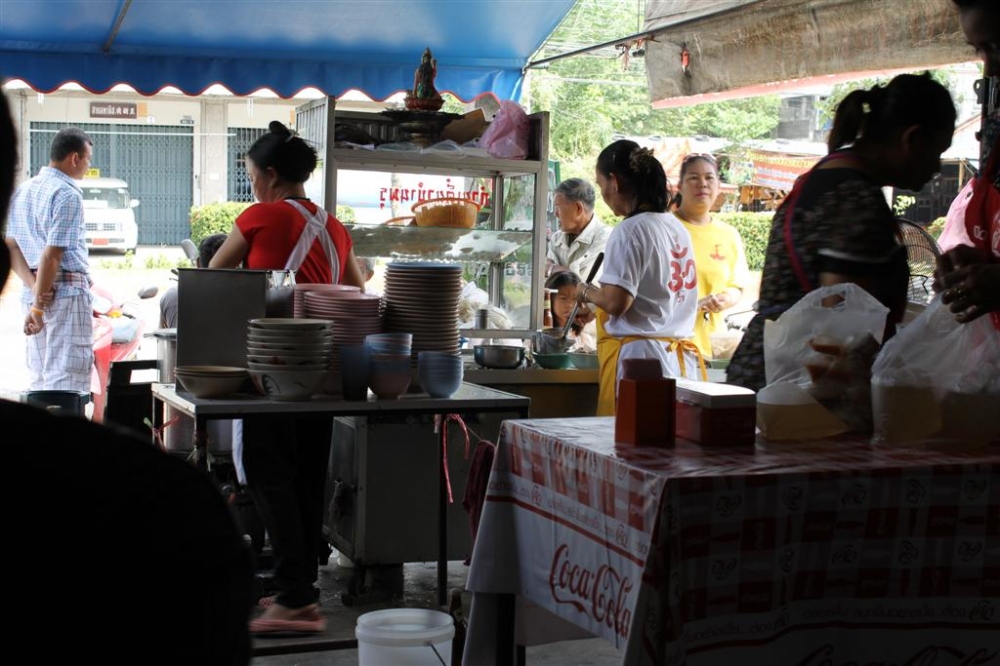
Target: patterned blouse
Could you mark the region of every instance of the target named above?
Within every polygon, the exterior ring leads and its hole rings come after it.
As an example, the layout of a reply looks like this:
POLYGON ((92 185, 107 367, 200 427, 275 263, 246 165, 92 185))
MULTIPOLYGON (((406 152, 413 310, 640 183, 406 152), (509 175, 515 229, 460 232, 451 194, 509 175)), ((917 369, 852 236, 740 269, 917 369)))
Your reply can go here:
POLYGON ((890 309, 892 324, 887 333, 892 333, 905 308, 909 275, 905 248, 901 243, 898 225, 879 185, 856 168, 828 167, 813 170, 803 177, 807 178, 792 214, 791 229, 792 244, 810 286, 808 290, 801 286, 785 243, 784 225, 789 196, 775 212, 766 254, 756 315, 751 322, 728 368, 728 382, 756 390, 765 387, 763 332, 765 319, 774 319, 819 285, 819 274, 825 272, 862 278, 878 277, 879 289, 875 296, 890 309))

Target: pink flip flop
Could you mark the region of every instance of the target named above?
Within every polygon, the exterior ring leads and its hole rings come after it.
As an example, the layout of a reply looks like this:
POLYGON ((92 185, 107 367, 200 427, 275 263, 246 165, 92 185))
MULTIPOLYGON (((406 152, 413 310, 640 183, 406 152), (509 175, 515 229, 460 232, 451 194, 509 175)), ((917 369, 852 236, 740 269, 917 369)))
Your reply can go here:
POLYGON ((254 635, 268 635, 272 636, 293 635, 310 635, 324 632, 327 626, 326 618, 317 612, 312 612, 295 619, 278 619, 258 618, 251 621, 249 627, 250 633, 254 635))

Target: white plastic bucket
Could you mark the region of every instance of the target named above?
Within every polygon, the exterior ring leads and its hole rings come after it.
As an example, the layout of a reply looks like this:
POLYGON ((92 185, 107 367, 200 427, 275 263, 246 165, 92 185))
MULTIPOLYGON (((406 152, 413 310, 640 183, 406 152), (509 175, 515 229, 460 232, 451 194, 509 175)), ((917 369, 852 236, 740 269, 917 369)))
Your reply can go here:
POLYGON ((437 611, 422 609, 390 609, 366 613, 358 618, 356 636, 358 640, 359 666, 450 666, 454 633, 454 623, 450 615, 437 611))

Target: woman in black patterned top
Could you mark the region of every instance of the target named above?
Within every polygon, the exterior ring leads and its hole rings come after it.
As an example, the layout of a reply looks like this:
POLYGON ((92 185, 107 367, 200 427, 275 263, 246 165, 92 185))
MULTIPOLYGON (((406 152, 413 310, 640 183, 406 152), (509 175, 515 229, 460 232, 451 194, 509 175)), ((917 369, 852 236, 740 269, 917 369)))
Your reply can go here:
POLYGON ((846 282, 858 284, 891 309, 885 337, 892 336, 905 308, 908 279, 907 259, 896 220, 881 190, 884 185, 919 191, 940 168, 940 156, 950 145, 957 114, 948 91, 926 75, 899 75, 886 86, 852 92, 839 104, 828 141, 830 153, 799 180, 775 213, 765 259, 757 312, 728 368, 728 382, 758 390, 766 384, 762 340, 765 319, 775 319, 814 288, 846 282))

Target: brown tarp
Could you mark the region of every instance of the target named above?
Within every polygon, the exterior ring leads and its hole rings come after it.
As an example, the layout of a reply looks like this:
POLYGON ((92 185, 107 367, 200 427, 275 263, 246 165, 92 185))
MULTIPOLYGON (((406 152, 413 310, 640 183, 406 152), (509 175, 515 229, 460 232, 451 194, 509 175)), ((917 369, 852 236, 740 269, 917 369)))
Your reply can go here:
POLYGON ((890 75, 897 72, 973 60, 975 56, 964 40, 951 0, 758 0, 651 0, 647 6, 645 29, 657 32, 646 44, 646 64, 651 100, 656 109, 772 92, 808 84, 831 83, 868 74, 890 75), (700 17, 691 13, 711 9, 720 13, 700 17), (686 69, 682 66, 685 47, 689 55, 686 69))

